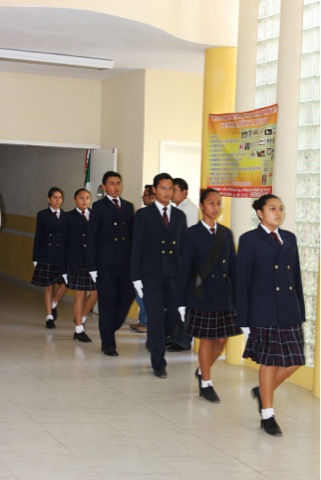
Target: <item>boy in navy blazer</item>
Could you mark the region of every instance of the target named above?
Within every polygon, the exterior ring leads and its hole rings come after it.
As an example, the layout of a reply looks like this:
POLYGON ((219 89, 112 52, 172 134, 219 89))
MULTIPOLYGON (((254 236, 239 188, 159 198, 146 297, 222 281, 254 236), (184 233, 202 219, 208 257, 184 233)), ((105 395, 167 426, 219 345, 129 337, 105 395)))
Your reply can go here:
POLYGON ((151 362, 156 378, 166 378, 165 342, 167 337, 171 335, 180 319, 176 297, 177 293, 177 279, 181 258, 181 240, 186 228, 186 217, 184 213, 171 205, 170 201, 173 193, 173 179, 169 174, 163 173, 155 176, 153 186, 153 190, 156 196, 155 202, 146 208, 138 210, 135 217, 131 271, 132 280, 139 296, 143 297, 148 319, 147 332, 147 347, 151 354, 151 362))
POLYGON ((123 188, 120 173, 109 171, 104 174, 102 181, 102 187, 106 193, 104 199, 94 202, 92 208, 88 231, 87 266, 93 280, 97 282, 99 317, 99 327, 102 344, 101 349, 104 354, 110 356, 117 356, 115 333, 123 324, 129 309, 135 297, 135 291, 130 279, 130 267, 133 227, 134 213, 133 204, 119 197, 123 188))

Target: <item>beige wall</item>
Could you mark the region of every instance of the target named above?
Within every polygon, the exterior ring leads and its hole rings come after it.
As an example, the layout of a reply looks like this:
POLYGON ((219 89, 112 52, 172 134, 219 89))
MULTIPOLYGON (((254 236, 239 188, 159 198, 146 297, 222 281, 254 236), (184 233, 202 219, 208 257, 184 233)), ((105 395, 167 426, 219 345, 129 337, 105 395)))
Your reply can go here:
POLYGON ((201 142, 202 126, 203 82, 203 75, 170 72, 149 70, 146 74, 145 107, 145 127, 143 181, 145 183, 151 183, 154 176, 159 173, 160 145, 160 141, 187 142, 201 142))
POLYGON ((141 197, 143 185, 152 182, 153 177, 159 172, 160 144, 162 140, 182 142, 201 142, 202 114, 203 75, 148 70, 124 75, 104 81, 102 89, 102 131, 101 142, 102 148, 118 147, 118 171, 123 175, 124 185, 124 197, 134 202, 137 209, 141 206, 141 197))
POLYGON ((123 194, 124 198, 134 202, 137 208, 141 206, 140 200, 142 185, 142 165, 144 153, 143 148, 144 135, 145 71, 140 71, 105 80, 102 84, 102 106, 101 129, 101 144, 102 148, 118 147, 118 170, 123 177, 124 187, 123 194))
POLYGON ((21 74, 0 72, 1 107, 0 122, 0 143, 26 143, 33 145, 51 145, 83 147, 98 146, 100 145, 101 86, 100 81, 21 74))

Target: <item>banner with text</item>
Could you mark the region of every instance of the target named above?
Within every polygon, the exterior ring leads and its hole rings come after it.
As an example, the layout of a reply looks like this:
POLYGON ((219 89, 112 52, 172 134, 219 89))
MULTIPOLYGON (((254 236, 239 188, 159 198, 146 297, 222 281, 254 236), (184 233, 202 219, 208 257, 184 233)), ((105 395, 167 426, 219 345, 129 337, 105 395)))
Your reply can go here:
POLYGON ((208 129, 208 177, 207 182, 208 186, 217 189, 223 196, 230 197, 254 198, 272 192, 272 179, 278 105, 276 104, 270 106, 246 112, 223 114, 209 114, 208 129))

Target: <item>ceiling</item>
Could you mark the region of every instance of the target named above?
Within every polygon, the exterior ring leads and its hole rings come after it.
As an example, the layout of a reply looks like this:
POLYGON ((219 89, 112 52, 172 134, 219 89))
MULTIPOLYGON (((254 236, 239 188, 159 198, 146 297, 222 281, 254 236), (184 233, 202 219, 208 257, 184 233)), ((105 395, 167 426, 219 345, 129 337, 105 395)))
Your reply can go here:
POLYGON ((204 52, 207 48, 215 46, 189 42, 172 36, 165 32, 149 25, 103 13, 74 9, 31 7, 0 7, 0 49, 7 49, 60 54, 109 59, 116 61, 113 70, 96 70, 84 68, 56 66, 45 64, 34 64, 17 61, 0 60, 0 72, 14 72, 93 79, 101 80, 135 70, 156 69, 203 74, 204 52))

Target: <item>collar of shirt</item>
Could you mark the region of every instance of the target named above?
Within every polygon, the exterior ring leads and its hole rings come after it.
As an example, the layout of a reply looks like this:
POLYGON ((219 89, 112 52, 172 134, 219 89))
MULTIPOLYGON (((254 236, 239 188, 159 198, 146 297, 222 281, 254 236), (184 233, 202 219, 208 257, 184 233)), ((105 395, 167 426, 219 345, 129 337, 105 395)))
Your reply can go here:
MULTIPOLYGON (((89 216, 90 214, 88 209, 86 209, 85 211, 84 209, 85 216, 86 214, 87 219, 89 219, 89 216)), ((77 206, 76 209, 82 216, 82 212, 84 211, 80 210, 77 206)))
MULTIPOLYGON (((155 202, 154 202, 158 209, 161 215, 162 216, 163 216, 164 210, 164 205, 163 205, 159 202, 156 199, 155 202)), ((166 213, 167 213, 168 220, 170 221, 171 213, 172 204, 171 206, 170 202, 167 206, 166 204, 167 209, 166 213)))
POLYGON ((201 220, 201 222, 203 225, 208 231, 212 236, 212 232, 209 230, 212 228, 216 229, 215 230, 215 234, 217 230, 217 224, 215 221, 214 227, 210 227, 205 221, 201 220))
POLYGON ((120 205, 121 207, 121 202, 120 197, 112 197, 106 194, 106 198, 107 196, 109 200, 113 203, 114 203, 113 200, 118 200, 119 207, 120 205))
POLYGON ((49 207, 52 213, 57 213, 57 217, 59 218, 60 216, 60 209, 56 210, 55 210, 50 207, 49 207))
MULTIPOLYGON (((282 245, 283 243, 283 241, 278 230, 278 229, 277 227, 274 231, 274 232, 277 236, 279 239, 281 243, 282 245)), ((270 234, 271 232, 271 230, 270 230, 262 224, 259 225, 263 228, 264 231, 265 229, 266 233, 270 234)))

